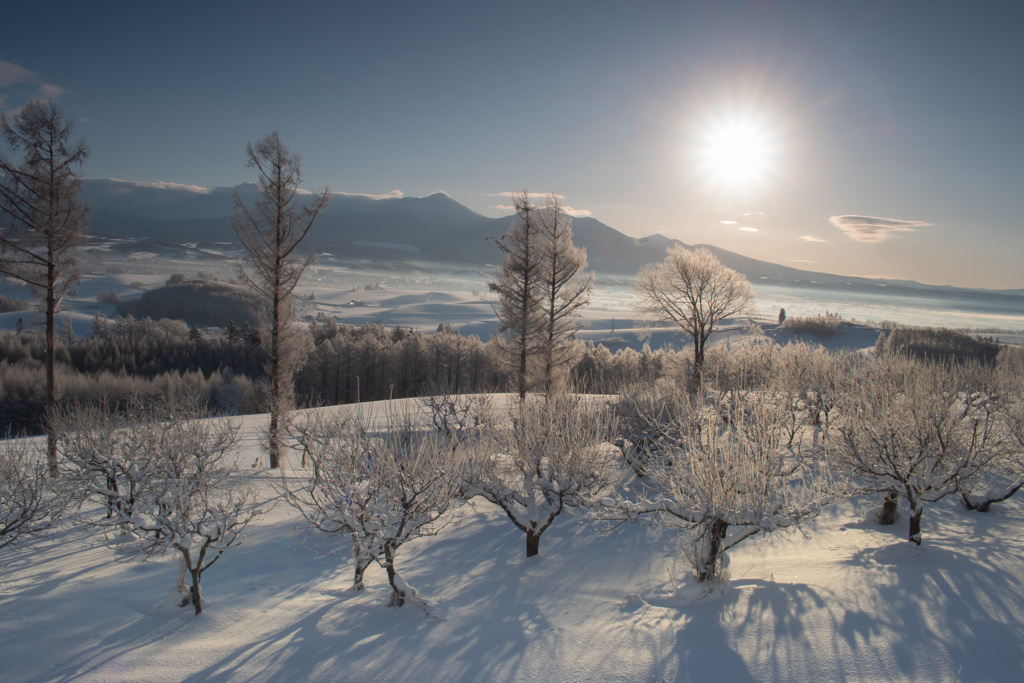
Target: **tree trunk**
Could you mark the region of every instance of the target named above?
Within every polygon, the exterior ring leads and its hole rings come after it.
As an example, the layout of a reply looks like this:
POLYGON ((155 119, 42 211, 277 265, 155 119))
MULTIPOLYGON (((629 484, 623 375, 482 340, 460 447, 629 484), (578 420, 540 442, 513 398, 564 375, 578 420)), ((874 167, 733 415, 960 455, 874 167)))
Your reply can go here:
POLYGON ((527 558, 535 556, 539 554, 539 544, 541 535, 532 529, 526 529, 526 556, 527 558))
POLYGON ((57 395, 55 376, 55 320, 57 303, 55 290, 56 280, 55 265, 52 254, 48 265, 46 303, 46 401, 44 417, 45 428, 47 437, 47 463, 50 475, 56 477, 58 473, 57 468, 57 427, 56 423, 57 395))
POLYGON ((921 519, 923 515, 923 507, 920 501, 913 501, 911 505, 911 513, 909 521, 909 540, 917 545, 921 545, 922 538, 921 529, 921 519))
POLYGON ((715 519, 704 533, 703 542, 698 550, 697 565, 695 569, 698 582, 705 582, 713 580, 719 575, 721 563, 721 557, 724 553, 723 546, 728 528, 728 523, 720 519, 715 519))
POLYGON ((385 567, 392 593, 387 606, 390 607, 400 607, 404 605, 406 596, 404 590, 400 589, 396 583, 396 572, 394 566, 394 558, 392 549, 389 545, 385 545, 384 549, 385 561, 385 567))
POLYGON ((202 612, 202 603, 200 587, 200 578, 201 572, 197 569, 189 568, 192 580, 191 591, 192 602, 194 607, 194 613, 197 615, 202 612))
POLYGON ((882 508, 876 518, 878 523, 882 525, 891 525, 895 523, 898 517, 900 497, 899 493, 895 491, 887 491, 884 496, 882 508))
MULTIPOLYGON (((365 589, 364 582, 364 575, 368 565, 364 562, 357 558, 355 564, 353 585, 353 589, 357 591, 361 591, 365 589)), ((391 577, 389 574, 389 580, 391 577)))

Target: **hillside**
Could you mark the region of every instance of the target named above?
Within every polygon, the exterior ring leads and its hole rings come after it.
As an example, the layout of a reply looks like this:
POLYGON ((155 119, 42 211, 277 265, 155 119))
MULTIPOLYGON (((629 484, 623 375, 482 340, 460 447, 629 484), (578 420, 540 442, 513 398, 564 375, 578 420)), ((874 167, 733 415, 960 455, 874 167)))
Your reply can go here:
MULTIPOLYGON (((671 533, 637 526, 606 536, 582 519, 563 514, 544 536, 539 557, 523 558, 523 537, 494 506, 476 501, 458 510, 438 536, 409 542, 400 553, 403 574, 431 604, 429 615, 413 606, 385 608, 389 588, 382 569, 370 568, 365 592, 353 592, 345 539, 315 534, 281 498, 278 474, 259 468, 252 470, 264 501, 275 504, 249 528, 246 544, 227 552, 203 579, 205 611, 198 617, 167 602, 178 572, 171 558, 124 565, 86 529, 67 530, 29 552, 2 555, 4 571, 0 588, 0 655, 6 680, 30 682, 84 680, 417 681, 743 681, 1020 680, 1024 670, 1019 648, 1024 639, 1024 545, 1012 530, 1024 523, 1024 508, 1018 497, 986 514, 964 512, 953 499, 928 507, 924 547, 904 542, 905 525, 887 529, 862 521, 870 501, 861 499, 832 508, 804 530, 748 541, 731 552, 731 583, 722 595, 696 600, 686 587, 675 593, 686 574, 671 533)), ((257 432, 265 417, 243 419, 243 446, 237 457, 246 464, 261 460, 257 432)))

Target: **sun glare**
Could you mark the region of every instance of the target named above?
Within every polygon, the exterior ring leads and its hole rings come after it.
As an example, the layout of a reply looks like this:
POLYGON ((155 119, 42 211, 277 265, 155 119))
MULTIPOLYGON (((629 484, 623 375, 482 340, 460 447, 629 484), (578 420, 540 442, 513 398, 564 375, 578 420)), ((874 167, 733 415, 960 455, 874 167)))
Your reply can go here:
POLYGON ((771 169, 774 153, 771 137, 765 129, 753 120, 720 120, 707 128, 701 138, 698 153, 701 162, 710 179, 721 185, 743 188, 762 180, 771 169))

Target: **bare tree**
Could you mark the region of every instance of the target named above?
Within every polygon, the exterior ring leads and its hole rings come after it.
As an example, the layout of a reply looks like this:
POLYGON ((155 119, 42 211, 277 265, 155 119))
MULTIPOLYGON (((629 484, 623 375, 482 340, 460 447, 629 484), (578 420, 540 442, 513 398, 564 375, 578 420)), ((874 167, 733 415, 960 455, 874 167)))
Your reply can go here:
POLYGON ((963 367, 918 361, 898 354, 886 354, 869 367, 846 397, 841 408, 843 419, 841 444, 836 453, 837 459, 846 469, 860 490, 882 492, 891 506, 902 497, 910 506, 909 540, 920 545, 922 537, 921 524, 925 502, 935 502, 950 494, 967 488, 991 467, 999 451, 997 412, 990 392, 976 383, 977 376, 963 367))
POLYGON ((562 394, 541 401, 527 400, 510 405, 509 423, 494 428, 477 446, 464 495, 470 497, 478 495, 500 507, 516 527, 526 534, 526 557, 538 555, 541 536, 564 510, 587 505, 609 490, 623 475, 617 461, 618 450, 611 443, 614 433, 608 409, 584 404, 580 397, 562 394))
POLYGON ((329 191, 326 187, 314 193, 308 201, 300 204, 297 191, 301 181, 301 158, 282 144, 276 130, 246 148, 247 166, 258 170, 259 197, 252 208, 247 208, 236 190, 234 198, 233 229, 246 250, 249 269, 242 269, 245 280, 270 303, 270 356, 268 361, 270 426, 267 434, 271 468, 279 467, 287 413, 291 407, 294 393, 293 378, 297 363, 294 352, 293 293, 303 273, 313 261, 313 255, 299 256, 297 250, 311 228, 316 217, 329 201, 329 191))
POLYGON ((47 461, 51 474, 57 471, 56 450, 57 432, 53 421, 57 400, 55 353, 55 318, 58 307, 78 278, 78 249, 81 235, 86 227, 88 208, 78 197, 81 187, 80 169, 89 153, 83 141, 72 142, 73 126, 52 102, 31 101, 17 114, 12 125, 4 115, 0 115, 0 129, 11 152, 25 155, 20 165, 0 154, 0 216, 4 218, 0 238, 0 275, 20 281, 41 297, 46 319, 46 405, 47 461))
POLYGON ((786 446, 779 424, 789 406, 762 394, 730 394, 731 401, 713 402, 679 400, 671 402, 671 410, 662 412, 656 419, 661 423, 664 450, 674 450, 671 459, 664 459, 651 469, 648 477, 654 484, 649 493, 635 500, 605 500, 605 506, 616 511, 599 513, 605 518, 637 522, 646 517, 690 535, 689 556, 698 583, 722 581, 726 551, 753 535, 796 525, 815 516, 833 491, 827 463, 820 453, 804 451, 798 444, 786 446))
POLYGON ((538 208, 530 203, 528 192, 524 189, 513 197, 517 217, 506 234, 500 240, 493 240, 505 256, 505 260, 498 273, 496 281, 488 283, 490 290, 499 296, 499 305, 496 311, 500 324, 500 334, 497 339, 500 356, 512 372, 520 399, 524 399, 530 386, 529 376, 531 359, 542 346, 543 315, 541 305, 542 262, 544 249, 541 225, 537 214, 538 208))
POLYGON ((0 549, 22 542, 29 538, 42 534, 52 527, 64 509, 67 497, 55 488, 58 482, 52 478, 47 478, 47 467, 34 456, 33 449, 27 441, 10 439, 0 443, 0 549))
POLYGON ((746 311, 753 299, 753 293, 746 278, 734 270, 723 265, 711 251, 705 248, 690 249, 677 245, 669 248, 667 257, 662 263, 645 265, 639 273, 635 286, 640 318, 658 325, 674 325, 693 338, 694 360, 693 378, 695 388, 700 389, 707 341, 718 324, 723 320, 746 311))
POLYGON ((192 604, 197 615, 202 611, 201 577, 229 548, 244 542, 243 529, 260 513, 253 490, 238 471, 229 452, 237 442, 237 428, 228 421, 209 420, 195 401, 135 404, 121 416, 109 416, 94 408, 73 409, 62 415, 60 445, 67 464, 67 477, 79 485, 80 495, 104 502, 106 515, 92 523, 104 530, 107 542, 130 559, 143 560, 170 552, 178 554, 183 570, 191 576, 191 586, 186 588, 179 577, 179 591, 185 592, 181 605, 192 604))
POLYGON ((557 195, 551 194, 540 214, 540 231, 544 241, 540 277, 544 323, 541 346, 544 394, 549 397, 558 390, 578 349, 574 339, 575 332, 583 326, 577 318, 578 310, 588 305, 594 281, 593 275, 584 276, 583 272, 587 266, 586 250, 573 245, 571 219, 564 214, 557 195))
POLYGON ((286 481, 287 499, 316 529, 331 534, 342 534, 351 540, 355 565, 353 587, 362 591, 364 572, 374 561, 385 569, 392 590, 387 606, 402 606, 407 599, 425 608, 425 602, 396 570, 396 555, 403 544, 416 538, 434 535, 442 525, 443 515, 458 498, 461 448, 435 430, 416 431, 389 412, 382 431, 372 430, 366 415, 349 420, 332 420, 319 415, 313 415, 304 426, 294 428, 313 468, 308 480, 296 478, 293 482, 286 481))

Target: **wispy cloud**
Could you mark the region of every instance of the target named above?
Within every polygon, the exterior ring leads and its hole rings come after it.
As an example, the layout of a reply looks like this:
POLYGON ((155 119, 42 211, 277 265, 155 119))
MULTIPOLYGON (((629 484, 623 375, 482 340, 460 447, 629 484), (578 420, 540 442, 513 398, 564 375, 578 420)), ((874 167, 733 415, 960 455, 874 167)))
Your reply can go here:
MULTIPOLYGON (((589 210, 585 209, 578 209, 570 206, 562 205, 560 208, 562 214, 575 218, 592 217, 593 213, 589 210)), ((516 206, 500 204, 492 207, 496 210, 512 213, 516 212, 516 206)))
POLYGON ((125 180, 114 178, 106 178, 101 180, 103 180, 113 184, 116 193, 121 193, 129 191, 133 188, 141 188, 185 191, 200 194, 209 194, 210 190, 204 187, 161 181, 139 181, 125 180))
POLYGON ((39 86, 37 94, 38 98, 46 100, 59 100, 62 95, 66 92, 66 89, 49 83, 44 83, 39 86))
POLYGON ((0 60, 0 87, 6 87, 17 83, 36 80, 37 74, 17 65, 0 60))
MULTIPOLYGON (((553 196, 560 201, 564 199, 566 196, 556 193, 544 192, 546 193, 529 192, 529 195, 534 199, 531 201, 539 201, 542 199, 553 196)), ((490 196, 513 198, 522 194, 522 189, 517 191, 507 191, 492 193, 490 196)))
POLYGON ((735 225, 739 223, 737 221, 727 220, 722 220, 721 219, 720 224, 727 225, 735 225))
POLYGON ((758 232, 759 230, 758 228, 746 226, 743 226, 739 228, 740 231, 749 232, 758 232))
POLYGON ((332 192, 331 194, 347 196, 352 196, 363 197, 371 199, 389 199, 402 198, 405 196, 403 190, 395 189, 387 193, 383 194, 350 193, 342 192, 332 192))
POLYGON ((798 238, 808 242, 815 243, 826 243, 827 240, 819 238, 813 235, 803 235, 798 238))
POLYGON ((855 240, 868 243, 879 243, 888 239, 893 233, 902 232, 913 232, 918 228, 933 225, 923 221, 852 215, 831 216, 828 221, 855 240))

